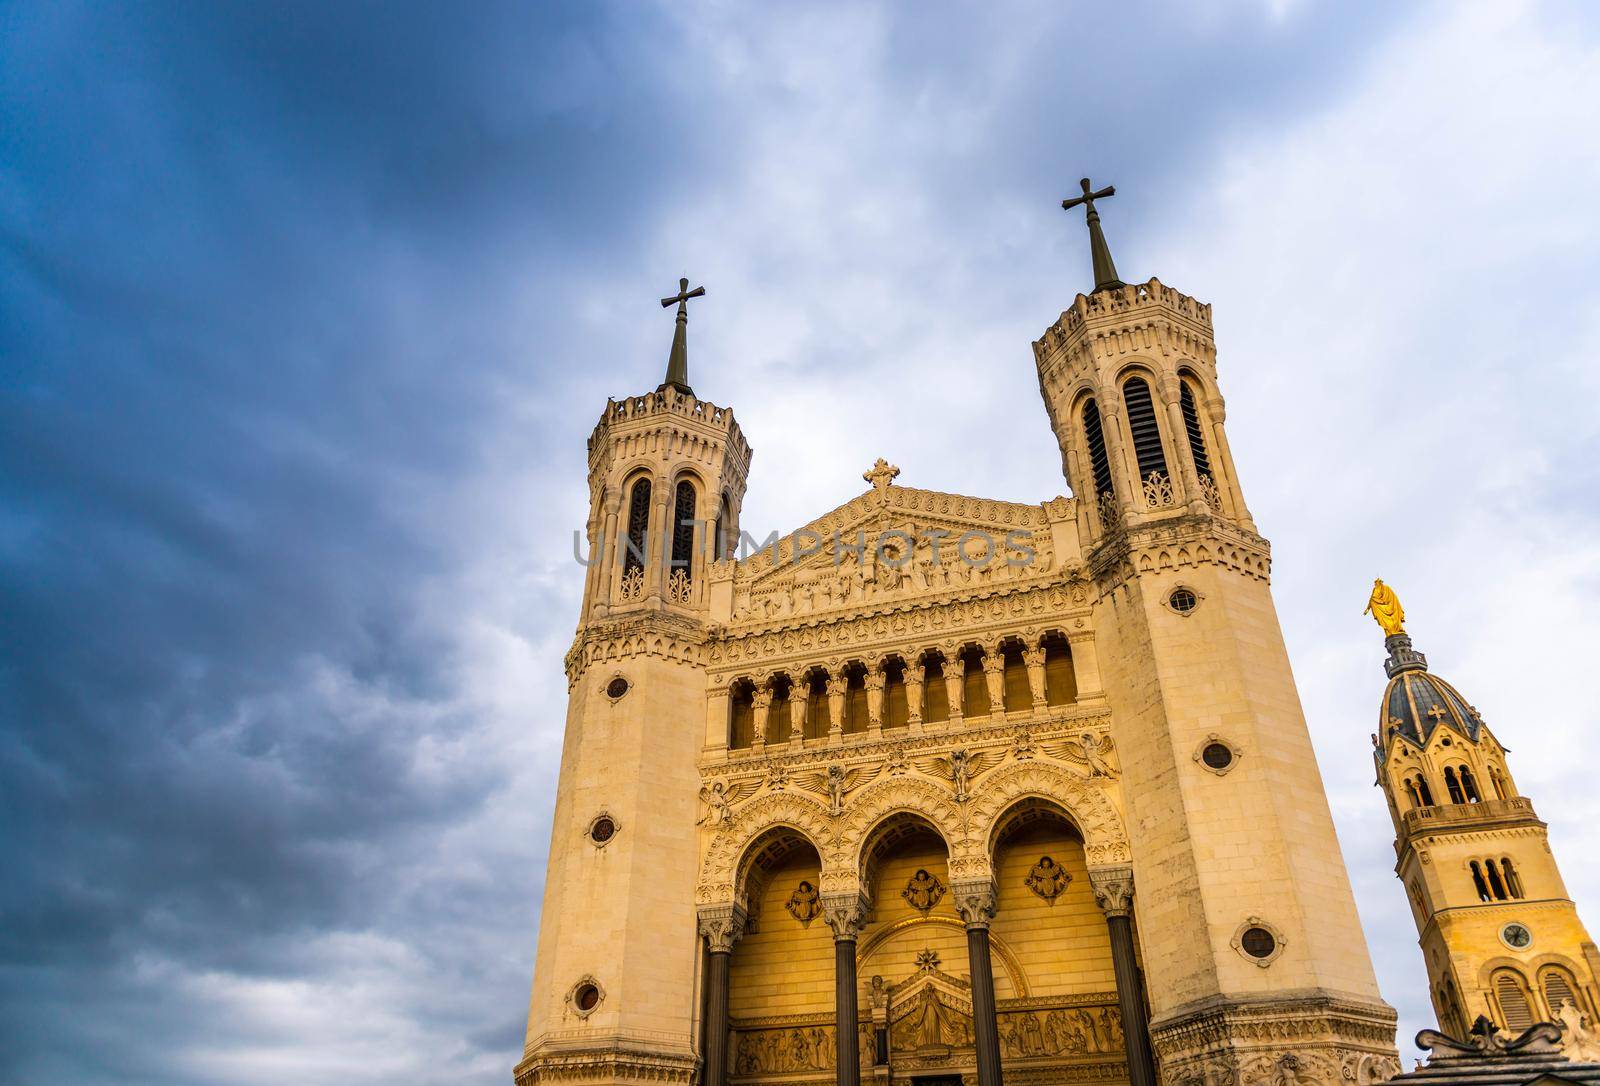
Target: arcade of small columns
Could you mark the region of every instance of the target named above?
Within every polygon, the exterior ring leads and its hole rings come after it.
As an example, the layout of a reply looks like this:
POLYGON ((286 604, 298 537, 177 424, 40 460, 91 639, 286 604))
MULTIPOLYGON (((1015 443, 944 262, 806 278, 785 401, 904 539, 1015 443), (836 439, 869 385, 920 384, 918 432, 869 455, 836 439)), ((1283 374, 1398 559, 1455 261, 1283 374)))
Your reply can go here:
MULTIPOLYGON (((875 872, 883 842, 906 829, 935 835, 943 843, 951 896, 965 933, 971 989, 972 1037, 979 1086, 1001 1086, 1001 1049, 990 934, 997 911, 996 853, 1003 835, 1021 816, 1053 818, 1083 843, 1089 884, 1106 924, 1129 1081, 1134 1086, 1154 1086, 1156 1079, 1132 922, 1133 882, 1125 835, 1104 783, 1087 781, 1045 761, 1026 761, 990 772, 963 802, 925 778, 901 777, 864 788, 838 813, 795 793, 776 793, 748 805, 733 823, 717 831, 701 869, 699 927, 707 952, 703 1042, 705 1086, 726 1086, 730 1072, 730 977, 732 957, 749 920, 762 864, 797 848, 813 851, 820 865, 821 914, 834 940, 834 1075, 837 1086, 859 1086, 862 1058, 859 1011, 858 938, 873 919, 875 872)), ((887 1048, 886 1026, 873 1015, 873 1066, 881 1065, 887 1048)))
POLYGON ((984 642, 965 640, 869 658, 854 656, 771 671, 760 681, 744 675, 711 692, 713 720, 722 715, 718 702, 726 702, 728 748, 758 753, 777 743, 801 748, 809 740, 825 740, 832 746, 853 735, 876 737, 899 728, 911 735, 957 729, 966 721, 1098 701, 1102 696, 1092 630, 1050 631, 1040 634, 1014 634, 984 642))

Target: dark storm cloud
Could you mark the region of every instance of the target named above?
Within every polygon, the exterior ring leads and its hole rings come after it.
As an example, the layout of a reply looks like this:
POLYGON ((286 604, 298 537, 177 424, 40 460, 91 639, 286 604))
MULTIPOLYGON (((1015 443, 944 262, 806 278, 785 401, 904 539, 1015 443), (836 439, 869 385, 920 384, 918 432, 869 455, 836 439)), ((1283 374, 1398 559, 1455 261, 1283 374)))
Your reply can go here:
MULTIPOLYGON (((17 5, 0 16, 0 465, 0 848, 0 1077, 21 1082, 504 1081, 517 1055, 550 799, 551 750, 505 752, 518 729, 559 735, 560 700, 491 711, 474 688, 473 618, 492 610, 559 689, 559 652, 576 613, 566 527, 582 518, 583 439, 600 401, 658 365, 624 353, 662 336, 643 297, 637 331, 578 316, 588 289, 660 270, 635 267, 666 218, 739 180, 742 147, 806 86, 717 71, 718 47, 783 54, 770 26, 641 6, 17 5), (526 506, 554 509, 526 569, 502 554, 526 541, 510 521, 526 506), (485 563, 524 579, 485 587, 475 578, 485 563), (331 1013, 316 984, 349 997, 331 1013)), ((959 234, 962 205, 1007 195, 1059 197, 1083 164, 1144 179, 1146 207, 1187 184, 1187 167, 1229 126, 1261 126, 1354 76, 1352 51, 1373 20, 1331 8, 1279 23, 1246 9, 1199 24, 1153 8, 1116 22, 1099 9, 1062 17, 1048 8, 979 21, 973 9, 894 6, 877 79, 858 92, 910 117, 994 94, 1003 125, 917 164, 959 234)))

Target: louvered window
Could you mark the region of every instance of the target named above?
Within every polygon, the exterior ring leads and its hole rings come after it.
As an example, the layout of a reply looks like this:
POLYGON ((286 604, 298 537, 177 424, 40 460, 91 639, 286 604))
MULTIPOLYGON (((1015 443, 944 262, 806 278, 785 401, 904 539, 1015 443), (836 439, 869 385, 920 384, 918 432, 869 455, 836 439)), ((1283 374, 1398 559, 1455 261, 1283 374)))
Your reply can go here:
POLYGON ((651 484, 650 479, 640 479, 635 483, 631 492, 627 536, 624 561, 624 571, 643 569, 645 556, 647 552, 647 536, 650 510, 651 484))
POLYGON ((1551 1019, 1556 1019, 1564 1002, 1570 1002, 1576 1007, 1580 1006, 1570 979, 1561 969, 1547 969, 1542 977, 1542 987, 1551 1019))
POLYGON ((1083 408, 1083 423, 1097 498, 1115 494, 1100 414, 1096 401, 1091 398, 1086 401, 1083 408))
POLYGON ((1503 1024, 1506 1029, 1514 1033, 1519 1033, 1531 1027, 1534 1021, 1527 993, 1516 976, 1508 972, 1500 972, 1495 979, 1494 988, 1504 1020, 1503 1024))
POLYGON ((1129 429, 1135 449, 1141 480, 1147 480, 1152 472, 1165 476, 1167 472, 1158 424, 1148 384, 1141 377, 1129 379, 1124 386, 1124 399, 1127 410, 1129 429))
POLYGON ((687 577, 692 578, 693 572, 692 555, 694 539, 694 524, 696 500, 695 488, 688 480, 680 481, 676 489, 671 563, 674 570, 682 569, 687 577))
POLYGON ((1211 467, 1194 395, 1190 384, 1186 381, 1180 385, 1180 405, 1196 471, 1199 475, 1206 476, 1211 475, 1211 467))

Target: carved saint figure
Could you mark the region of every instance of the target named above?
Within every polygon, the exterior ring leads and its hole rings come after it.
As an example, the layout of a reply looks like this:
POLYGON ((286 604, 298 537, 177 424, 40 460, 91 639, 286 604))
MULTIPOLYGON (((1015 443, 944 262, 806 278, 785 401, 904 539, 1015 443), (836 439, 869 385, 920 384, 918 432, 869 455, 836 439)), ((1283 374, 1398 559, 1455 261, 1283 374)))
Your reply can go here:
POLYGON ((1587 1016, 1582 1013, 1570 999, 1563 999, 1556 1016, 1562 1027, 1561 1048, 1571 1061, 1578 1062, 1592 1062, 1600 1060, 1600 1041, 1587 1016))
POLYGON ((949 1012, 938 999, 933 986, 923 988, 919 1001, 915 1039, 918 1048, 948 1046, 959 1032, 948 1024, 949 1012))
POLYGON ((1052 905, 1057 897, 1062 893, 1070 880, 1070 874, 1047 855, 1041 858, 1031 870, 1024 882, 1036 895, 1052 905))
POLYGON ((786 903, 787 910, 803 925, 807 925, 823 912, 819 893, 809 881, 802 880, 790 896, 786 903))
POLYGON ((946 891, 941 881, 925 869, 918 869, 902 892, 902 896, 913 908, 925 913, 932 909, 942 898, 946 891))
POLYGON ((1376 579, 1364 614, 1370 613, 1383 630, 1386 637, 1403 634, 1404 611, 1395 592, 1380 579, 1376 579))

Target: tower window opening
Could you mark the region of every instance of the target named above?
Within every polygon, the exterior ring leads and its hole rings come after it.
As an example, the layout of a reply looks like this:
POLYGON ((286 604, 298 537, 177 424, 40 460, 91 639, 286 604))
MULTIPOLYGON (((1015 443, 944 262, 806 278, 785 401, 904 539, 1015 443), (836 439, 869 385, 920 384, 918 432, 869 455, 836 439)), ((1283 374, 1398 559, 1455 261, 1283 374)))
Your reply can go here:
POLYGON ((1115 495, 1100 411, 1097 403, 1092 397, 1085 401, 1082 412, 1083 424, 1093 478, 1096 500, 1115 495))
POLYGON ((1420 808, 1423 805, 1415 784, 1412 779, 1408 778, 1404 780, 1404 786, 1406 790, 1412 809, 1420 808))
POLYGON ((1464 804, 1466 800, 1455 771, 1453 767, 1445 767, 1444 774, 1447 790, 1452 802, 1458 804, 1464 804))
POLYGON ((1502 901, 1506 900, 1508 896, 1498 865, 1493 858, 1486 860, 1484 864, 1491 892, 1495 900, 1502 901))
POLYGON ((1520 978, 1508 969, 1495 974, 1494 991, 1499 1004, 1505 1028, 1515 1033, 1523 1031, 1531 1027, 1534 1021, 1527 991, 1520 978))
POLYGON ((1508 791, 1503 777, 1497 767, 1490 765, 1489 770, 1490 781, 1497 799, 1504 800, 1508 798, 1508 791))
POLYGON ((1570 976, 1563 969, 1552 967, 1546 969, 1541 976, 1541 985, 1549 1013, 1547 1020, 1558 1020, 1559 1013, 1564 1003, 1570 1003, 1580 1011, 1584 1009, 1577 996, 1576 989, 1570 976))
POLYGON ((1492 900, 1488 884, 1485 879, 1480 864, 1476 861, 1471 861, 1470 867, 1475 889, 1481 902, 1488 902, 1492 900))
POLYGON ((856 663, 846 670, 847 683, 843 730, 845 734, 864 733, 868 728, 868 719, 867 692, 865 686, 865 666, 856 663))
POLYGON ((1482 801, 1474 777, 1469 767, 1463 765, 1459 771, 1459 777, 1462 789, 1469 803, 1478 803, 1482 801))
POLYGON ((1058 635, 1051 635, 1044 640, 1046 705, 1061 705, 1075 702, 1077 693, 1075 673, 1069 644, 1066 639, 1058 635))
POLYGON ((627 536, 624 549, 624 574, 636 570, 643 570, 648 548, 648 531, 651 496, 651 483, 648 477, 635 482, 630 495, 627 536))
POLYGON ((1167 469, 1158 422, 1148 384, 1143 378, 1135 377, 1125 383, 1123 393, 1129 429, 1134 446, 1141 481, 1147 480, 1153 472, 1166 477, 1167 469))
POLYGON ((693 484, 687 480, 681 480, 676 487, 672 541, 671 565, 673 572, 671 580, 677 581, 677 572, 683 572, 682 584, 686 585, 692 580, 693 574, 692 558, 694 545, 696 502, 696 492, 693 484))
POLYGON ((924 657, 923 718, 925 723, 937 723, 947 721, 950 715, 949 710, 951 693, 948 662, 935 655, 924 657))
POLYGON ((782 674, 772 677, 772 697, 768 713, 766 741, 770 743, 786 743, 791 737, 794 717, 792 707, 798 688, 788 680, 787 676, 782 674))
POLYGON ((747 749, 752 745, 754 737, 754 724, 753 688, 746 681, 736 686, 730 695, 729 749, 747 749))
POLYGON ((1180 385, 1180 407, 1185 426, 1193 461, 1197 474, 1204 478, 1213 475, 1192 387, 1188 381, 1182 381, 1180 385))
POLYGON ((1431 806, 1435 805, 1431 789, 1425 777, 1419 775, 1416 779, 1417 788, 1424 806, 1431 806))
POLYGON ((1021 646, 1015 642, 1007 642, 1001 650, 1003 663, 1002 708, 1007 712, 1026 710, 1032 706, 1031 689, 1027 667, 1023 657, 1021 646))
POLYGON ((1519 873, 1515 869, 1510 857, 1503 857, 1501 863, 1507 890, 1513 898, 1523 899, 1525 895, 1519 873))
POLYGON ((904 665, 898 660, 890 660, 884 664, 885 681, 882 725, 886 729, 894 729, 906 727, 909 722, 909 710, 904 673, 904 665))
POLYGON ((974 648, 967 651, 960 660, 962 682, 960 695, 963 716, 975 718, 988 715, 992 710, 985 676, 982 666, 982 650, 974 648))

